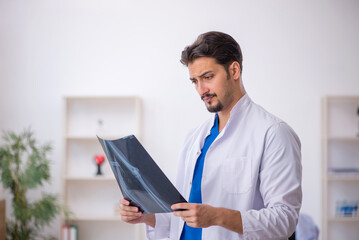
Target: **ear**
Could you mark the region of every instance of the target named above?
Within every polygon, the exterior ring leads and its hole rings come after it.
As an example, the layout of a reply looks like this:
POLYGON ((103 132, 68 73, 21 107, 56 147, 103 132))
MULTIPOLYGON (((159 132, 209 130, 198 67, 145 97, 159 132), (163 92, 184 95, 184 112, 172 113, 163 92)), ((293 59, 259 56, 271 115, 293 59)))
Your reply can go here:
POLYGON ((230 65, 229 70, 230 74, 232 75, 233 79, 238 80, 240 79, 241 71, 239 63, 236 61, 235 61, 230 65))

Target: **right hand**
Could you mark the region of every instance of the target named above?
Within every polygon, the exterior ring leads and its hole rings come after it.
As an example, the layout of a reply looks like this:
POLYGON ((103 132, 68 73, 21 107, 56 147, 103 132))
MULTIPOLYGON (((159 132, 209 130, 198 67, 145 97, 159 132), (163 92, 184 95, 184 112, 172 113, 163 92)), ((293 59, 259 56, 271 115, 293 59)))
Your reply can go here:
POLYGON ((120 201, 120 213, 122 221, 133 224, 141 223, 145 223, 153 227, 155 226, 155 218, 154 214, 143 214, 140 210, 139 212, 139 208, 134 206, 130 206, 130 202, 123 198, 120 201))

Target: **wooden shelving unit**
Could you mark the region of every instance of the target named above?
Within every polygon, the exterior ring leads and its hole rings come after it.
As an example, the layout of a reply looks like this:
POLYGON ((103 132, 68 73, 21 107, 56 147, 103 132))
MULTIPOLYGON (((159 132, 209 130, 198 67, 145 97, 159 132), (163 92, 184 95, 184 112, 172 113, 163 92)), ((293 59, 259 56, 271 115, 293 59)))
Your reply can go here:
POLYGON ((97 135, 105 139, 115 139, 133 134, 139 139, 141 139, 141 102, 139 98, 134 96, 115 96, 111 97, 105 96, 90 96, 80 97, 64 97, 65 114, 64 139, 63 183, 62 196, 64 204, 67 205, 74 215, 70 218, 71 223, 78 226, 79 236, 80 240, 132 239, 139 240, 144 238, 140 226, 127 224, 122 222, 119 216, 115 215, 115 209, 119 201, 122 196, 114 176, 107 160, 102 164, 102 169, 103 175, 96 176, 97 168, 94 158, 95 154, 100 154, 105 155, 99 142, 96 136, 97 135))
POLYGON ((338 215, 337 211, 338 205, 341 201, 359 201, 359 174, 355 172, 355 169, 359 169, 359 118, 357 114, 359 106, 359 96, 329 96, 322 99, 322 107, 322 208, 322 222, 321 239, 325 240, 344 239, 358 239, 359 233, 359 215, 351 217, 345 217, 338 215), (351 168, 353 171, 347 171, 351 168))

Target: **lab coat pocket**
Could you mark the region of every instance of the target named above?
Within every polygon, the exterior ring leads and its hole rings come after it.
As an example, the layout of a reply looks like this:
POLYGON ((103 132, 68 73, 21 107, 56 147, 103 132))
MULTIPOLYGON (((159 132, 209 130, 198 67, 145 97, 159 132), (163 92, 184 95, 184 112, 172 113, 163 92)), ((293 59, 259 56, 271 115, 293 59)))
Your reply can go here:
POLYGON ((234 157, 225 159, 224 163, 222 166, 222 185, 225 190, 229 193, 239 194, 248 192, 252 186, 252 172, 251 159, 247 157, 234 157))

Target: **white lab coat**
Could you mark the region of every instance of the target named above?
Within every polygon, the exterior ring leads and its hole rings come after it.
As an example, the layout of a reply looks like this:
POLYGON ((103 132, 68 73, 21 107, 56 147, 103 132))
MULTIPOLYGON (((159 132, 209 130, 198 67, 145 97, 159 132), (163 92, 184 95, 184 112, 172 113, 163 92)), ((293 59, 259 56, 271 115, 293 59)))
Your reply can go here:
MULTIPOLYGON (((259 106, 252 102, 248 95, 244 95, 233 108, 227 124, 209 148, 205 158, 202 181, 202 202, 216 207, 222 207, 241 211, 243 226, 243 234, 239 234, 218 226, 212 226, 202 230, 202 240, 263 239, 286 239, 294 232, 297 222, 302 199, 301 182, 301 163, 300 142, 296 134, 288 125, 259 106)), ((189 134, 185 142, 181 155, 178 169, 176 187, 186 199, 189 199, 194 168, 205 139, 214 123, 214 116, 189 134)), ((149 239, 159 239, 164 238, 179 239, 184 223, 181 218, 175 216, 171 214, 156 214, 156 228, 147 227, 147 235, 149 239)))

